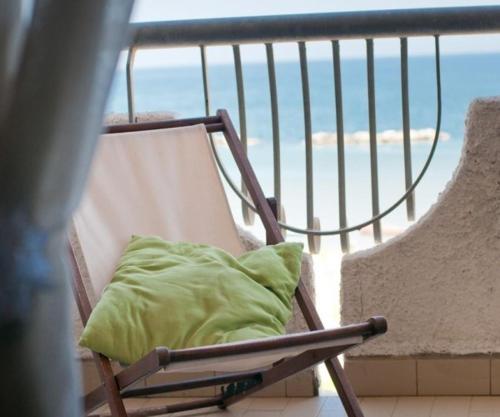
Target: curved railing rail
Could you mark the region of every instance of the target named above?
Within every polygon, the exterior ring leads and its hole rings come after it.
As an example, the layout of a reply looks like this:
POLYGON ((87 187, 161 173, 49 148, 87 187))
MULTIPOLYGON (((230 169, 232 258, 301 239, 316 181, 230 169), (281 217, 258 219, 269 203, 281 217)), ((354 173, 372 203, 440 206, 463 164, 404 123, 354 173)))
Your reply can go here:
MULTIPOLYGON (((206 52, 207 47, 218 45, 232 46, 236 79, 241 140, 246 151, 247 132, 245 96, 240 49, 241 44, 265 44, 271 104, 273 156, 274 192, 279 208, 280 224, 283 229, 307 235, 310 251, 317 253, 320 248, 320 235, 340 235, 342 250, 349 251, 349 233, 372 224, 374 239, 379 243, 382 239, 380 220, 405 202, 408 220, 413 220, 415 216, 415 202, 414 191, 426 172, 434 155, 440 133, 442 109, 439 37, 443 35, 452 35, 500 32, 500 6, 418 9, 248 17, 138 23, 132 25, 133 35, 126 67, 129 120, 134 121, 133 63, 136 49, 148 48, 196 47, 200 49, 203 89, 206 115, 210 114, 210 93, 206 52), (348 226, 346 207, 346 189, 344 143, 342 83, 340 59, 340 41, 347 39, 366 39, 367 83, 369 129, 372 218, 355 225, 348 226), (331 40, 337 137, 339 222, 339 228, 332 230, 320 230, 320 221, 315 215, 311 115, 307 51, 307 41, 331 40), (297 42, 300 62, 304 119, 306 193, 307 203, 306 207, 307 227, 302 228, 287 224, 284 220, 281 191, 280 128, 273 44, 279 42, 297 42), (404 171, 406 192, 396 201, 381 212, 379 205, 379 197, 375 89, 374 39, 387 37, 400 38, 400 54, 404 171), (413 181, 412 172, 408 70, 408 40, 410 36, 431 36, 435 38, 435 67, 437 100, 435 135, 427 158, 418 176, 413 181)), ((244 221, 249 223, 253 222, 253 205, 244 189, 240 189, 230 177, 223 165, 212 139, 215 156, 224 176, 235 193, 241 198, 244 221)))

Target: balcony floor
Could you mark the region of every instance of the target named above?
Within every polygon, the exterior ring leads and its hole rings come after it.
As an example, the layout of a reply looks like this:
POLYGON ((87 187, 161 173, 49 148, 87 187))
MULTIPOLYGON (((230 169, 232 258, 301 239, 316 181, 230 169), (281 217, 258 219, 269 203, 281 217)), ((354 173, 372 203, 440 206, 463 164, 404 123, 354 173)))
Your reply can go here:
MULTIPOLYGON (((361 405, 367 417, 500 417, 500 397, 474 397, 459 396, 455 397, 387 397, 361 398, 361 405)), ((211 410, 198 410, 172 414, 176 416, 211 417, 338 417, 345 416, 338 397, 334 396, 321 396, 313 398, 256 398, 245 400, 225 411, 211 410)), ((140 407, 157 406, 170 403, 184 401, 189 399, 159 398, 126 400, 127 408, 133 409, 140 407)), ((105 412, 102 408, 99 412, 105 412)))

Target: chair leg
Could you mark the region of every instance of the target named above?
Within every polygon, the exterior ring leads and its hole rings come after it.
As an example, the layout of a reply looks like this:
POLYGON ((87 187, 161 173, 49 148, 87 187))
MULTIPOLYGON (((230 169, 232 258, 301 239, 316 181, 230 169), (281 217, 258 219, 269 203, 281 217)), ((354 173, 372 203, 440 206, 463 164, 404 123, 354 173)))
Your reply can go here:
MULTIPOLYGON (((349 381, 338 359, 339 358, 332 358, 325 361, 326 366, 348 417, 364 417, 359 402, 349 381)), ((296 299, 308 326, 312 330, 322 330, 324 327, 311 299, 303 282, 299 281, 298 287, 296 291, 296 299)))
POLYGON ((363 417, 364 415, 358 400, 350 383, 347 378, 338 358, 332 358, 325 361, 325 364, 335 386, 348 417, 363 417))
POLYGON ((94 357, 101 380, 104 387, 108 404, 112 417, 128 417, 115 377, 109 359, 108 359, 101 355, 94 353, 94 357))

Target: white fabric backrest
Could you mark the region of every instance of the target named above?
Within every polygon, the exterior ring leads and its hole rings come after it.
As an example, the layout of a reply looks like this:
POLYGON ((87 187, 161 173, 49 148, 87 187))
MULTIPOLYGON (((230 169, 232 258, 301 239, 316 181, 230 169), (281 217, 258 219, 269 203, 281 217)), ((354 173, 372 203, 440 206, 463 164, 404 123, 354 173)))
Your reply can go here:
POLYGON ((210 244, 222 248, 236 256, 242 254, 243 250, 218 172, 204 125, 197 125, 188 127, 103 135, 99 144, 84 197, 73 222, 77 243, 73 249, 82 253, 75 253, 80 271, 86 271, 95 296, 99 296, 112 277, 117 264, 132 235, 156 235, 168 240, 210 244))

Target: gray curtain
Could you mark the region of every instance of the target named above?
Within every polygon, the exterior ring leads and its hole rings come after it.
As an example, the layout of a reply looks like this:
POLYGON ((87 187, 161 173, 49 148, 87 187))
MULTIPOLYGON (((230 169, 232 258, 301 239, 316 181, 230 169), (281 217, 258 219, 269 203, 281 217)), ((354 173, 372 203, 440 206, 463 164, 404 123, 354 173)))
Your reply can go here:
POLYGON ((82 415, 79 399, 79 384, 72 344, 69 307, 70 286, 65 227, 79 200, 100 128, 105 104, 119 52, 126 43, 128 24, 133 0, 0 0, 0 416, 45 417, 74 417, 82 415))

